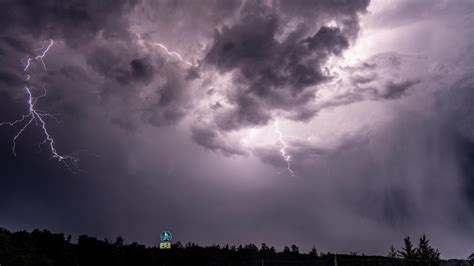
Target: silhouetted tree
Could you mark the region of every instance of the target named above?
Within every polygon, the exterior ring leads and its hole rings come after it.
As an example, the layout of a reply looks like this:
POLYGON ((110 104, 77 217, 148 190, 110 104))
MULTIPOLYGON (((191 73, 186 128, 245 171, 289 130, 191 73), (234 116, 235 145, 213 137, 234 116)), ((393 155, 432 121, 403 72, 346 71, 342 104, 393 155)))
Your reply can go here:
POLYGON ((299 249, 296 245, 292 244, 294 245, 291 245, 291 253, 295 254, 299 254, 299 249))
POLYGON ((314 258, 318 257, 318 253, 315 247, 313 246, 310 252, 309 253, 310 256, 314 258))
POLYGON ((274 247, 270 247, 270 253, 274 254, 275 252, 276 254, 276 249, 274 247))
POLYGON ((418 247, 416 250, 416 255, 419 260, 427 261, 426 262, 425 264, 432 265, 430 264, 435 264, 439 261, 440 253, 436 248, 436 250, 429 245, 429 241, 426 237, 424 233, 421 238, 420 236, 418 247))
POLYGON ((469 262, 471 266, 474 266, 474 253, 473 253, 467 257, 467 259, 469 262))
POLYGON ((275 253, 264 243, 262 243, 259 252, 260 253, 262 257, 267 257, 271 255, 273 254, 271 253, 275 253))
MULTIPOLYGON (((183 246, 181 242, 179 241, 175 242, 177 243, 172 244, 172 247, 175 249, 183 249, 183 246)), ((229 246, 227 244, 226 246, 227 250, 229 246)))
POLYGON ((416 248, 414 248, 412 243, 409 237, 406 237, 404 240, 404 246, 401 251, 398 251, 399 254, 403 259, 408 260, 415 260, 416 258, 416 248))
POLYGON ((114 244, 116 247, 120 247, 124 245, 124 239, 120 236, 119 235, 116 239, 116 242, 115 240, 114 244))

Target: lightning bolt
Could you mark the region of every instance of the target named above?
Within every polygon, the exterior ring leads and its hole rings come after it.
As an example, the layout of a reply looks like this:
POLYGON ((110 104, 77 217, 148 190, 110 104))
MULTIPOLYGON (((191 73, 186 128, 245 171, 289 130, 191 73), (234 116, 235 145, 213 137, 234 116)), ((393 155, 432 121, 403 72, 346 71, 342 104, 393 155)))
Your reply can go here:
MULTIPOLYGON (((25 131, 27 129, 34 124, 40 128, 44 137, 43 141, 39 145, 39 149, 43 145, 47 145, 51 154, 51 158, 63 163, 73 174, 75 169, 79 170, 78 164, 79 162, 79 158, 75 156, 77 153, 66 155, 61 154, 57 151, 54 138, 52 137, 47 128, 47 124, 44 118, 50 118, 58 121, 54 115, 36 108, 36 104, 39 99, 44 97, 48 94, 44 85, 43 88, 43 94, 35 97, 32 92, 31 88, 26 85, 25 84, 24 89, 28 97, 27 99, 28 111, 27 113, 22 115, 22 117, 16 120, 4 122, 0 122, 0 126, 13 126, 22 125, 13 138, 12 152, 15 157, 16 155, 16 145, 17 141, 25 131)), ((40 54, 34 57, 29 57, 25 60, 21 60, 24 65, 23 71, 25 75, 26 82, 31 78, 28 72, 33 63, 39 61, 42 65, 43 69, 47 71, 46 65, 44 61, 44 58, 54 44, 54 40, 50 40, 46 48, 42 47, 41 50, 44 50, 40 54)))
POLYGON ((291 157, 286 151, 286 149, 289 147, 284 139, 283 134, 280 130, 279 128, 278 121, 276 121, 275 124, 275 131, 278 136, 278 141, 279 141, 281 145, 281 149, 279 150, 281 155, 287 164, 287 170, 292 177, 295 177, 295 175, 291 165, 291 157))
MULTIPOLYGON (((170 57, 174 57, 176 58, 187 65, 193 67, 198 65, 196 64, 194 64, 184 59, 184 57, 182 56, 177 52, 169 50, 164 44, 157 42, 147 42, 153 46, 158 47, 159 47, 167 53, 170 57)), ((143 46, 145 41, 141 36, 140 34, 136 33, 135 34, 139 40, 139 44, 143 46)))

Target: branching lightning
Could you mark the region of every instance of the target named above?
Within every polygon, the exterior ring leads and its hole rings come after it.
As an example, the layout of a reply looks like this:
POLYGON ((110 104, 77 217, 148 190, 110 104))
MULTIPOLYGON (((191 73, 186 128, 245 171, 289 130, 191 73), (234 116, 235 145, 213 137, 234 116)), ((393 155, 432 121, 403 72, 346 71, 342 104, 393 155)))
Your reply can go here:
MULTIPOLYGON (((153 46, 158 47, 159 47, 165 51, 170 57, 174 57, 176 58, 187 65, 192 67, 197 65, 190 62, 184 59, 179 53, 174 51, 170 51, 164 44, 157 42, 147 42, 153 46)), ((139 40, 139 45, 140 43, 143 47, 144 40, 141 36, 140 34, 136 33, 135 34, 139 40)))
POLYGON ((291 165, 291 156, 287 153, 286 149, 289 147, 284 139, 283 134, 280 130, 279 128, 278 121, 276 121, 275 124, 275 132, 276 132, 278 136, 278 140, 282 146, 280 150, 281 155, 287 164, 287 170, 292 177, 296 176, 295 175, 291 165))
MULTIPOLYGON (((42 145, 47 145, 51 154, 51 158, 63 163, 73 174, 75 170, 79 170, 78 164, 79 158, 75 156, 77 153, 66 155, 61 154, 57 151, 54 138, 52 137, 47 128, 46 118, 57 120, 56 116, 36 108, 37 101, 47 95, 47 91, 44 85, 43 88, 43 93, 38 96, 34 96, 31 89, 28 85, 24 85, 24 89, 28 97, 27 100, 28 112, 22 115, 22 117, 16 120, 5 122, 0 122, 0 126, 13 126, 22 125, 13 138, 12 152, 15 157, 16 155, 16 145, 17 141, 25 131, 27 129, 33 124, 37 126, 41 129, 44 139, 39 145, 40 149, 42 145)), ((42 65, 43 69, 47 71, 46 65, 44 61, 44 58, 47 54, 54 43, 54 41, 50 40, 46 48, 42 47, 41 50, 44 50, 40 54, 34 57, 30 57, 21 61, 24 65, 23 71, 25 75, 26 82, 30 79, 29 70, 33 63, 39 61, 42 65)))
POLYGON ((179 53, 172 51, 170 51, 167 47, 160 43, 152 43, 152 45, 160 47, 166 51, 168 55, 172 56, 176 56, 179 60, 190 66, 194 66, 194 64, 190 63, 191 62, 185 60, 179 53))

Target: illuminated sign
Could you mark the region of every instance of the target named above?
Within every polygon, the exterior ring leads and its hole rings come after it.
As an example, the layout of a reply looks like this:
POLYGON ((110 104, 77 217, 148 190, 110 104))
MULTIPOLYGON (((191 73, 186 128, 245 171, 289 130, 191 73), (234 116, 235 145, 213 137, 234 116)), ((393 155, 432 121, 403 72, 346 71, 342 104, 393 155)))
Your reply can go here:
POLYGON ((171 243, 169 242, 164 242, 160 243, 160 249, 171 249, 171 243))
POLYGON ((172 235, 170 231, 163 231, 160 236, 160 241, 161 239, 160 245, 160 249, 170 249, 171 247, 171 245, 172 235))

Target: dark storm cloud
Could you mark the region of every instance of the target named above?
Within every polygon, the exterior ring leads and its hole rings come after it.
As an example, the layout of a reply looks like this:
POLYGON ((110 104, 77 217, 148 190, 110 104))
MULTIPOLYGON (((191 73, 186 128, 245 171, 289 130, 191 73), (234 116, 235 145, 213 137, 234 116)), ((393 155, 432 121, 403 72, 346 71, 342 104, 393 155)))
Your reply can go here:
POLYGON ((119 83, 124 86, 128 86, 132 83, 141 83, 146 85, 148 83, 153 79, 155 69, 153 64, 149 58, 140 58, 138 54, 127 52, 125 45, 128 44, 116 45, 108 43, 103 45, 95 47, 87 58, 90 65, 101 75, 119 83))
POLYGON ((238 15, 242 0, 229 0, 225 1, 209 0, 194 1, 182 0, 164 0, 160 1, 148 0, 142 0, 142 2, 137 10, 137 16, 133 16, 134 23, 138 25, 137 30, 146 34, 157 37, 159 39, 166 39, 169 45, 173 47, 191 46, 193 49, 202 41, 212 37, 215 28, 220 26, 238 15))
POLYGON ((175 64, 166 61, 165 57, 154 48, 146 44, 139 44, 137 39, 130 41, 125 41, 115 38, 90 44, 85 51, 87 63, 105 80, 98 81, 101 98, 110 108, 112 116, 112 120, 124 128, 132 129, 136 127, 140 121, 158 126, 168 125, 175 122, 184 116, 186 107, 185 89, 189 80, 186 72, 175 64), (147 94, 141 97, 140 94, 147 94))
POLYGON ((52 38, 58 41, 64 41, 71 47, 76 48, 95 40, 96 35, 100 32, 105 35, 115 35, 126 36, 126 20, 123 13, 132 7, 132 3, 125 1, 109 1, 89 2, 85 3, 78 1, 12 1, 8 0, 0 2, 0 22, 3 26, 0 32, 0 43, 2 68, 0 72, 4 76, 2 89, 12 90, 24 82, 25 77, 20 62, 24 64, 24 59, 31 56, 37 55, 39 50, 44 49, 47 40, 52 38))
POLYGON ((11 88, 20 87, 24 82, 25 77, 21 70, 22 70, 20 59, 24 58, 32 49, 31 44, 29 39, 25 37, 14 35, 16 36, 4 36, 0 37, 0 60, 1 64, 0 73, 0 84, 2 85, 0 89, 11 93, 11 88))
MULTIPOLYGON (((237 106, 231 116, 237 117, 237 122, 226 124, 221 128, 228 130, 235 129, 241 126, 265 124, 270 118, 269 111, 276 109, 291 110, 303 106, 314 98, 304 89, 324 82, 332 77, 324 70, 324 65, 330 56, 339 56, 349 45, 349 37, 339 28, 334 27, 320 26, 314 35, 307 36, 309 29, 301 24, 281 41, 277 39, 286 29, 285 18, 278 12, 278 8, 272 9, 268 7, 256 4, 251 4, 243 8, 242 15, 238 23, 229 27, 225 26, 215 33, 215 38, 212 46, 204 59, 205 63, 216 66, 218 71, 224 73, 232 71, 236 71, 234 82, 244 88, 232 92, 230 101, 237 106)), ((308 6, 316 13, 324 13, 327 9, 337 14, 337 6, 327 5, 331 7, 321 6, 308 6)), ((363 11, 367 4, 350 9, 354 16, 363 11)), ((297 12, 299 7, 289 7, 285 5, 281 9, 289 9, 290 13, 297 12)), ((350 12, 345 8, 339 11, 346 16, 350 12)), ((350 23, 359 23, 355 20, 350 23)), ((335 14, 334 19, 339 19, 335 14)))
POLYGON ((364 13, 371 0, 340 1, 318 1, 302 0, 290 1, 278 0, 276 5, 285 15, 303 17, 314 23, 317 23, 321 21, 338 21, 341 25, 341 27, 345 35, 355 38, 359 30, 359 23, 358 14, 364 13))
MULTIPOLYGON (((145 44, 140 45, 136 36, 130 32, 130 14, 140 1, 100 1, 96 2, 64 1, 5 1, 0 4, 0 19, 5 28, 0 34, 2 39, 0 60, 3 66, 0 70, 2 89, 21 95, 21 90, 16 89, 24 84, 25 74, 21 72, 20 59, 37 54, 42 40, 53 38, 57 44, 63 41, 67 48, 66 53, 76 53, 68 64, 73 64, 77 60, 78 71, 84 70, 92 81, 84 89, 100 95, 100 99, 111 115, 111 120, 125 128, 134 129, 140 121, 158 126, 171 124, 183 117, 185 105, 183 91, 186 85, 186 77, 183 70, 170 64, 165 64, 165 56, 145 44), (149 97, 140 97, 136 94, 143 93, 148 90, 149 97), (85 57, 87 65, 83 64, 80 57, 85 57)), ((72 79, 59 86, 68 87, 67 82, 76 82, 72 79)), ((55 55, 49 57, 45 60, 55 60, 55 55)), ((36 80, 36 86, 40 86, 41 80, 36 80)), ((41 70, 37 68, 31 71, 41 70)))
POLYGON ((45 1, 25 0, 16 1, 12 0, 8 0, 0 2, 0 23, 5 26, 1 34, 2 36, 13 35, 29 35, 39 39, 53 38, 60 39, 64 39, 71 47, 77 47, 92 40, 98 32, 102 31, 104 35, 126 35, 127 27, 127 20, 124 14, 129 11, 138 2, 125 0, 111 1, 59 1, 49 0, 45 1))
POLYGON ((216 133, 206 136, 206 141, 202 141, 202 136, 192 136, 198 143, 213 150, 220 151, 228 149, 215 144, 226 142, 220 137, 225 135, 225 131, 230 131, 248 127, 266 125, 273 117, 275 111, 284 111, 290 113, 289 118, 296 120, 307 120, 317 113, 308 106, 314 103, 316 86, 330 81, 334 76, 324 67, 330 57, 341 55, 355 39, 358 31, 358 15, 365 11, 369 1, 356 1, 342 4, 335 1, 297 1, 293 2, 277 1, 270 5, 251 1, 242 6, 238 19, 229 26, 225 25, 215 31, 213 42, 203 60, 203 69, 216 69, 220 74, 232 73, 232 87, 223 95, 231 106, 223 107, 219 102, 219 108, 210 107, 215 112, 213 125, 206 125, 207 131, 213 129, 216 133), (331 22, 338 22, 337 26, 325 26, 331 22))
POLYGON ((37 150, 42 136, 37 129, 28 130, 18 141, 17 157, 11 156, 12 139, 18 128, 0 127, 0 194, 1 226, 17 229, 48 228, 54 231, 113 238, 120 233, 128 240, 156 244, 158 232, 168 226, 181 241, 194 241, 203 244, 255 242, 281 246, 295 243, 305 249, 314 245, 322 251, 343 252, 355 251, 382 254, 408 234, 428 233, 436 247, 441 243, 442 254, 466 255, 472 243, 473 178, 472 174, 474 131, 472 80, 472 18, 465 17, 462 24, 449 24, 454 13, 468 14, 471 4, 433 5, 427 2, 407 3, 379 17, 380 27, 416 22, 417 13, 432 20, 445 19, 429 28, 435 32, 444 25, 450 25, 447 30, 435 34, 441 41, 418 40, 426 48, 431 42, 440 46, 441 63, 427 52, 425 64, 417 65, 419 57, 385 53, 341 70, 327 69, 331 58, 338 58, 357 40, 360 16, 364 13, 369 1, 265 1, 188 1, 0 1, 0 121, 16 119, 27 111, 24 75, 20 59, 37 54, 44 41, 53 38, 56 42, 46 59, 47 71, 37 62, 32 66, 30 83, 38 95, 44 82, 49 94, 37 102, 39 108, 59 115, 59 122, 47 121, 61 154, 83 149, 90 151, 81 155, 81 168, 85 171, 74 175, 50 156, 47 149, 37 150), (282 117, 300 122, 293 129, 282 126, 297 178, 288 177, 280 145, 269 123, 282 117), (249 147, 241 145, 240 133, 254 126, 268 131, 267 144, 253 143, 249 147), (160 42, 199 67, 190 67, 151 42, 160 42), (317 135, 329 127, 329 133, 318 138, 298 139, 298 133, 317 135), (328 99, 314 94, 330 90, 328 99), (449 16, 433 17, 450 10, 449 16), (310 125, 299 133, 299 126, 310 125), (464 48, 453 41, 467 44, 464 48), (185 125, 174 126, 180 120, 185 125))
MULTIPOLYGON (((343 36, 338 28, 322 27, 314 36, 304 39, 299 42, 294 42, 294 38, 290 35, 287 40, 281 44, 274 39, 278 28, 278 20, 273 17, 242 17, 243 23, 231 28, 224 28, 216 37, 216 41, 206 57, 206 62, 216 65, 220 71, 226 72, 238 69, 244 82, 248 82, 249 89, 245 93, 256 95, 261 98, 272 98, 272 90, 288 88, 290 95, 295 97, 307 87, 320 83, 329 78, 323 72, 321 65, 332 55, 340 55, 341 51, 347 48, 349 44, 347 39, 343 36)), ((279 98, 277 102, 283 101, 279 98)))
MULTIPOLYGON (((225 106, 219 102, 210 105, 213 115, 212 123, 206 125, 206 131, 215 130, 214 134, 206 135, 207 139, 212 138, 213 145, 204 145, 199 136, 192 136, 197 143, 207 148, 227 155, 231 154, 226 146, 231 145, 226 142, 226 133, 238 129, 263 126, 267 125, 270 121, 278 118, 272 111, 283 110, 287 112, 284 118, 302 122, 308 122, 322 111, 362 102, 395 100, 409 95, 416 91, 422 81, 419 77, 413 77, 404 73, 412 64, 416 65, 417 58, 393 53, 386 53, 377 55, 366 60, 347 67, 343 67, 333 73, 317 86, 316 91, 323 90, 329 91, 331 96, 324 99, 316 99, 314 90, 308 88, 299 94, 298 99, 292 99, 287 94, 281 94, 283 87, 274 90, 274 95, 256 94, 247 87, 246 79, 237 74, 234 78, 232 88, 226 95, 226 99, 231 105, 225 106), (292 103, 284 106, 278 106, 274 103, 279 96, 292 103), (225 148, 226 152, 222 152, 225 148)), ((342 144, 331 147, 315 147, 310 143, 292 143, 290 149, 292 154, 300 158, 314 158, 314 154, 321 155, 341 151, 351 146, 346 144, 360 145, 358 140, 341 140, 342 144)), ((277 149, 259 148, 254 153, 263 161, 279 167, 284 163, 277 149)), ((213 89, 210 96, 216 93, 213 89)))

